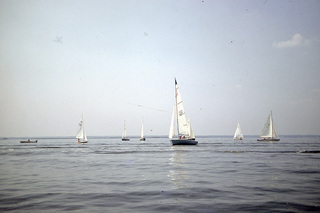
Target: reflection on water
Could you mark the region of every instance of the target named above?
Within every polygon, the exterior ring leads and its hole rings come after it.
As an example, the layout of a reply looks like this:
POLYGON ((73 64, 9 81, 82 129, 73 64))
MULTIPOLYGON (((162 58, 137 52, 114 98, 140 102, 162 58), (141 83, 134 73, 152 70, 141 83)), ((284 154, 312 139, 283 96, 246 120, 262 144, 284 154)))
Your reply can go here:
POLYGON ((185 159, 186 154, 187 150, 186 147, 182 146, 172 146, 171 149, 173 151, 169 159, 169 164, 171 169, 169 170, 169 174, 167 175, 170 179, 171 183, 173 183, 174 188, 178 189, 182 189, 190 188, 188 184, 188 180, 190 179, 188 171, 186 170, 185 159))

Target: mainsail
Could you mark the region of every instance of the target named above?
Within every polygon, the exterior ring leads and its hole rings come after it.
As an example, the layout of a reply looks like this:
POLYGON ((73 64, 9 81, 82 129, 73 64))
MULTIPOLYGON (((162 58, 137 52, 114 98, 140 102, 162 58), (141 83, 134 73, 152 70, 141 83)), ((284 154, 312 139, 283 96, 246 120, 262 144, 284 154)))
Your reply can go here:
POLYGON ((243 138, 243 134, 239 124, 238 122, 237 128, 235 132, 234 137, 233 139, 236 140, 242 140, 243 138))
POLYGON ((184 135, 189 136, 188 127, 185 113, 183 105, 182 98, 180 93, 179 88, 177 84, 177 82, 175 79, 175 87, 176 105, 177 122, 178 128, 177 127, 178 135, 184 135))

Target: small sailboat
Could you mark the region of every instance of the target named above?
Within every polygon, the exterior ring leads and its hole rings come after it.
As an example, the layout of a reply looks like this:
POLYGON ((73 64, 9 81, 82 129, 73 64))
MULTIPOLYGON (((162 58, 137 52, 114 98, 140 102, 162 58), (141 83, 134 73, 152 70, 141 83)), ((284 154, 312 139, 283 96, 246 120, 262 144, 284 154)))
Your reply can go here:
POLYGON ((22 141, 19 142, 22 143, 37 143, 37 140, 33 140, 35 141, 29 139, 28 140, 22 141))
POLYGON ((79 129, 78 133, 76 137, 79 140, 76 142, 81 143, 88 143, 87 137, 85 132, 84 129, 83 115, 81 115, 81 117, 79 125, 79 129))
POLYGON ((142 121, 141 133, 140 140, 141 141, 145 141, 146 139, 144 136, 144 125, 142 121))
POLYGON ((195 145, 199 142, 195 141, 195 137, 191 127, 190 120, 189 118, 187 121, 182 101, 182 99, 176 79, 175 80, 175 105, 173 109, 169 134, 169 138, 171 139, 172 145, 195 145), (174 126, 174 125, 175 115, 177 119, 177 128, 178 138, 174 139, 173 136, 175 135, 174 126))
POLYGON ((131 141, 129 140, 131 139, 127 138, 126 133, 126 124, 124 120, 124 128, 122 136, 122 141, 131 141))
POLYGON ((275 126, 273 122, 272 111, 271 112, 268 117, 263 129, 259 137, 263 139, 257 139, 257 141, 280 141, 280 139, 276 130, 275 126))
POLYGON ((237 140, 242 140, 243 138, 243 134, 241 129, 239 123, 238 123, 234 136, 234 138, 232 139, 237 140))

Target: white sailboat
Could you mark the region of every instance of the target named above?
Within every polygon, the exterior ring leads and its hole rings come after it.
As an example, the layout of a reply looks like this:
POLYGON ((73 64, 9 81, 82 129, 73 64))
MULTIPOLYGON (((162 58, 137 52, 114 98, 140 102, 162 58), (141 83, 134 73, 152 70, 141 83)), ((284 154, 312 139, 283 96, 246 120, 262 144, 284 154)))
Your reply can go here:
POLYGON ((279 141, 280 139, 275 127, 274 122, 273 124, 272 110, 268 117, 263 129, 259 137, 263 139, 257 139, 257 141, 279 141))
POLYGON ((131 141, 129 140, 131 139, 127 138, 126 133, 126 124, 124 120, 124 128, 122 136, 122 141, 131 141))
POLYGON ((243 138, 243 134, 241 129, 239 123, 238 123, 234 136, 234 138, 232 139, 237 140, 242 140, 243 138))
POLYGON ((144 136, 144 125, 142 121, 141 133, 140 137, 140 141, 145 141, 146 139, 144 136))
POLYGON ((78 139, 77 142, 80 143, 88 143, 87 137, 85 132, 84 129, 83 115, 81 115, 81 117, 79 125, 79 129, 78 133, 76 137, 78 139))
POLYGON ((182 101, 182 99, 176 79, 175 80, 175 105, 172 116, 169 134, 169 138, 171 139, 172 145, 195 145, 199 142, 195 141, 195 137, 191 127, 190 120, 189 118, 187 121, 182 101), (176 114, 177 122, 177 128, 178 138, 176 139, 173 138, 174 134, 174 117, 176 114))

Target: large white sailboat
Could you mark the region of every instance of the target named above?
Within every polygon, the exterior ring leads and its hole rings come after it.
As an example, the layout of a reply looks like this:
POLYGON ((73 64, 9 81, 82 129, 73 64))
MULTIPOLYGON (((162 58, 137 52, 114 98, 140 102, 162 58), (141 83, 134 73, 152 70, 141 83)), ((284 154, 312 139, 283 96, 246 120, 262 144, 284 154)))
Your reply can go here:
POLYGON ((232 139, 237 140, 242 140, 243 138, 243 134, 241 129, 239 123, 238 123, 234 136, 234 138, 232 139))
POLYGON ((85 132, 84 129, 83 115, 81 115, 81 117, 79 125, 79 129, 78 133, 76 137, 78 139, 77 142, 80 143, 88 143, 87 137, 85 132))
POLYGON ((280 139, 275 127, 274 122, 273 124, 272 110, 268 117, 263 129, 259 137, 263 139, 257 139, 257 141, 279 141, 280 139))
POLYGON ((176 78, 175 80, 175 104, 172 115, 170 128, 169 135, 170 140, 171 138, 172 145, 195 145, 199 142, 195 141, 195 137, 191 127, 190 120, 189 118, 187 121, 184 109, 180 92, 177 83, 176 78), (178 138, 172 138, 175 134, 174 127, 174 119, 176 115, 177 121, 177 128, 178 138))
POLYGON ((144 125, 142 121, 141 133, 140 140, 141 141, 145 141, 146 139, 144 136, 144 125))
POLYGON ((124 120, 124 128, 122 136, 122 141, 131 141, 129 140, 131 139, 127 138, 126 131, 126 124, 124 120))

